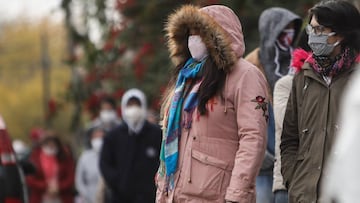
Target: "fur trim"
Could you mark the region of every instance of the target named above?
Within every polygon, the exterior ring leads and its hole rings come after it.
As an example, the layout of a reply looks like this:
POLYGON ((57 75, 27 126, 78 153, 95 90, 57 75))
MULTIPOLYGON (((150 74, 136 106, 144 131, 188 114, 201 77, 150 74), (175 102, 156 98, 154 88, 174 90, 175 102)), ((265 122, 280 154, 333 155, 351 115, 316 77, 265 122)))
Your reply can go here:
POLYGON ((304 63, 311 55, 311 52, 308 52, 300 48, 296 49, 295 49, 292 54, 293 55, 291 63, 291 67, 293 67, 294 68, 296 73, 301 71, 299 70, 301 70, 304 63))
POLYGON ((238 59, 231 46, 231 40, 228 33, 210 16, 206 13, 198 9, 198 7, 186 4, 169 16, 168 21, 165 27, 168 48, 170 52, 170 56, 174 64, 177 66, 184 64, 187 59, 191 57, 187 44, 188 42, 189 30, 198 30, 200 35, 207 47, 209 54, 219 69, 223 69, 226 71, 230 71, 232 67, 238 59))

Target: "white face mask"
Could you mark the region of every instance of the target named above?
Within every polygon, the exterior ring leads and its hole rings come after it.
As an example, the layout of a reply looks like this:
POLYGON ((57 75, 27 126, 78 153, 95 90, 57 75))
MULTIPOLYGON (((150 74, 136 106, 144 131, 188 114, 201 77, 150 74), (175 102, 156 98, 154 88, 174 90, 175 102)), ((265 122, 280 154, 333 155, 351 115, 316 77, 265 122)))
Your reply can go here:
POLYGON ((124 110, 124 118, 128 125, 132 126, 136 126, 142 119, 144 119, 145 112, 144 111, 141 107, 137 106, 129 106, 131 107, 126 107, 124 110))
POLYGON ((44 146, 43 145, 42 150, 46 155, 53 156, 57 154, 57 149, 55 148, 50 147, 46 146, 44 146))
POLYGON ((192 58, 197 59, 195 60, 199 61, 203 60, 206 57, 208 56, 208 52, 206 46, 203 42, 200 36, 198 35, 190 35, 188 38, 188 47, 191 54, 192 58))
POLYGON ((117 119, 117 115, 115 111, 113 110, 102 110, 100 113, 100 120, 104 122, 105 123, 109 123, 117 119))
POLYGON ((91 141, 91 145, 94 150, 98 152, 100 151, 102 146, 103 141, 104 140, 100 137, 96 138, 93 138, 91 141))

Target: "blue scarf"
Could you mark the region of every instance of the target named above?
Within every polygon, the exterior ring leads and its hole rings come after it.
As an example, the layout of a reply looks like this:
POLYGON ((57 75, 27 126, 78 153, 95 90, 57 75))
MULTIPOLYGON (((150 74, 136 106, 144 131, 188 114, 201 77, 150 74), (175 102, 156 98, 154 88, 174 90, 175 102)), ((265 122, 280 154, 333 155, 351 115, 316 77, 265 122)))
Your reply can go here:
MULTIPOLYGON (((179 137, 181 134, 181 122, 182 108, 184 108, 184 111, 192 114, 193 111, 197 105, 198 101, 197 96, 197 91, 191 91, 185 101, 185 92, 186 82, 190 79, 194 79, 196 78, 206 60, 205 59, 198 63, 195 59, 191 58, 185 63, 185 65, 180 71, 176 83, 175 92, 170 105, 168 115, 167 126, 164 130, 164 136, 161 149, 160 156, 161 165, 160 168, 164 166, 167 179, 172 178, 177 169, 178 161, 178 149, 179 137)), ((190 128, 191 126, 191 120, 185 119, 189 121, 184 122, 185 127, 190 128)), ((173 183, 173 180, 170 180, 170 188, 173 183)))

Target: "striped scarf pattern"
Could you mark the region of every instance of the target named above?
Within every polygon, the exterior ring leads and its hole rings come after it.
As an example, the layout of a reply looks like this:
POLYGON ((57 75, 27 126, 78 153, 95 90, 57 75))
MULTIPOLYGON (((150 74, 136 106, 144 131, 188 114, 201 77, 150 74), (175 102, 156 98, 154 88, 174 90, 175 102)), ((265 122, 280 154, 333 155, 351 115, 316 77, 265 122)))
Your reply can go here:
POLYGON ((170 189, 173 185, 173 176, 177 169, 178 163, 178 150, 179 138, 181 134, 181 129, 182 125, 187 128, 191 128, 191 120, 189 118, 197 105, 198 99, 197 100, 198 89, 191 91, 185 100, 186 94, 185 96, 186 85, 189 80, 197 78, 206 60, 205 59, 198 63, 195 59, 191 58, 185 63, 184 67, 180 71, 177 79, 174 96, 173 97, 169 108, 168 115, 167 125, 164 129, 163 134, 164 135, 161 148, 160 157, 161 164, 159 174, 164 176, 164 169, 167 178, 167 182, 170 182, 170 189), (184 109, 186 118, 181 124, 182 109, 184 109))

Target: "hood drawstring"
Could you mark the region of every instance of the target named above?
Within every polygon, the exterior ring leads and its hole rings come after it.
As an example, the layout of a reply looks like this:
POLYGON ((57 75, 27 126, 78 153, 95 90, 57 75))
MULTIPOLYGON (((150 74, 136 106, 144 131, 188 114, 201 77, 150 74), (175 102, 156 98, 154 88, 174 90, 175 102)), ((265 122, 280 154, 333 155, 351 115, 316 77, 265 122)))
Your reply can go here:
POLYGON ((226 115, 227 111, 227 100, 228 94, 227 96, 228 82, 228 74, 226 74, 225 86, 224 97, 224 101, 225 99, 224 104, 224 112, 226 115))
MULTIPOLYGON (((280 70, 281 66, 280 68, 279 55, 279 49, 281 49, 277 46, 275 46, 275 54, 274 63, 276 64, 275 75, 280 76, 278 77, 282 77, 284 76, 281 72, 280 74, 280 70)), ((292 47, 289 47, 289 53, 292 53, 293 49, 292 47)))
POLYGON ((279 52, 278 47, 275 46, 275 54, 274 63, 276 64, 275 75, 280 76, 278 77, 283 77, 284 75, 280 73, 280 69, 279 56, 279 52))

